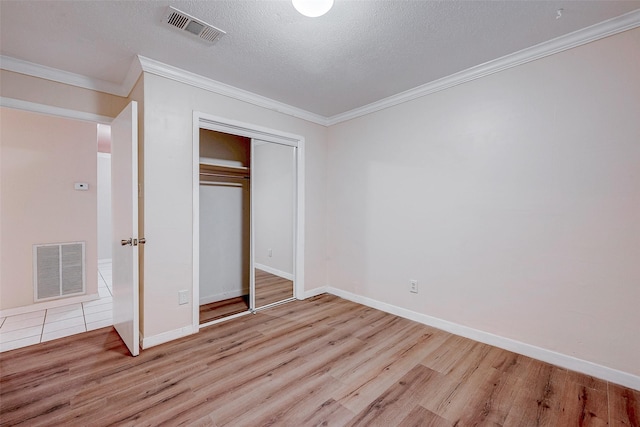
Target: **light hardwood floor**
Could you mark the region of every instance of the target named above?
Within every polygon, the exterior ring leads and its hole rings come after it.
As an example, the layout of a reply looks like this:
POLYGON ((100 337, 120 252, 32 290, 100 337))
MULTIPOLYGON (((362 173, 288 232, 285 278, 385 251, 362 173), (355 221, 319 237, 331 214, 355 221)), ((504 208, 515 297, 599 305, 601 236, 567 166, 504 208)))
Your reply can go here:
POLYGON ((249 309, 249 296, 247 295, 206 304, 199 307, 199 322, 201 325, 205 323, 232 315, 248 311, 249 309))
MULTIPOLYGON (((256 307, 262 307, 269 304, 285 300, 293 297, 293 282, 259 269, 255 269, 256 307)), ((249 295, 233 298, 202 305, 199 307, 199 323, 202 324, 249 310, 249 295)))
POLYGON ((142 351, 139 357, 131 358, 113 330, 107 328, 0 354, 0 408, 2 425, 85 426, 121 425, 150 426, 164 425, 223 426, 453 426, 494 425, 515 426, 639 426, 640 392, 622 387, 463 338, 326 294, 308 300, 292 302, 201 330, 198 334, 142 351))
POLYGON ((262 270, 255 268, 255 275, 256 299, 256 307, 261 307, 284 300, 288 299, 293 297, 293 281, 285 279, 262 270))

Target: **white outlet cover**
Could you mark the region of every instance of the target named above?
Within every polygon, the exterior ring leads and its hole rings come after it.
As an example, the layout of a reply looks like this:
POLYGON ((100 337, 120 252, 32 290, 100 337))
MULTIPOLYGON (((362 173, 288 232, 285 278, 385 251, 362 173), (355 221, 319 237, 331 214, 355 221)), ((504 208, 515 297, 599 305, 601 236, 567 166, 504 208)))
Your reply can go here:
POLYGON ((179 305, 181 305, 188 304, 189 300, 189 291, 187 290, 181 290, 183 291, 179 291, 179 305))
POLYGON ((418 293, 418 282, 419 281, 411 279, 413 280, 410 280, 410 292, 414 293, 418 293))

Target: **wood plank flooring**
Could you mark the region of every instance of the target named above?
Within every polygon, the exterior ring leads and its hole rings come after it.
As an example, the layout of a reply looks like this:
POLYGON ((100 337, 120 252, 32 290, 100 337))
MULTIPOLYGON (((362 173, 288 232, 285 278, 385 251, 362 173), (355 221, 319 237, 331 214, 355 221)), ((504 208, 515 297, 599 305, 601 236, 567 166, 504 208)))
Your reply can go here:
POLYGON ((179 426, 451 426, 640 426, 640 392, 635 391, 460 337, 326 294, 304 301, 296 301, 209 327, 194 335, 142 351, 139 357, 131 357, 113 329, 107 328, 0 354, 0 425, 49 426, 179 426))
POLYGON ((249 310, 249 296, 247 295, 206 304, 199 307, 199 323, 202 324, 249 310))
POLYGON ((267 305, 273 303, 288 299, 293 297, 293 281, 277 276, 256 268, 255 273, 256 299, 256 307, 262 307, 267 305))
MULTIPOLYGON (((259 269, 255 269, 256 301, 256 307, 262 307, 269 304, 285 300, 293 297, 293 282, 278 276, 269 273, 259 269)), ((248 295, 232 298, 203 305, 199 307, 199 323, 202 324, 249 310, 249 298, 248 295)))

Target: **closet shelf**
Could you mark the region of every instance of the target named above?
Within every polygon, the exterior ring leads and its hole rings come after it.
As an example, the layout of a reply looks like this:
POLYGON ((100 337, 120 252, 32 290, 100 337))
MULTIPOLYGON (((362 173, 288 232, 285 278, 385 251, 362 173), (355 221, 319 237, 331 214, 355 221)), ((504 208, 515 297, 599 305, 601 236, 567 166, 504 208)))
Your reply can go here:
POLYGON ((228 160, 209 157, 199 157, 199 164, 212 165, 225 166, 234 167, 238 168, 245 167, 243 162, 236 160, 228 160))
POLYGON ((248 167, 236 166, 232 166, 220 164, 206 163, 200 163, 200 174, 207 175, 207 174, 222 175, 232 177, 246 177, 250 175, 250 170, 248 167))

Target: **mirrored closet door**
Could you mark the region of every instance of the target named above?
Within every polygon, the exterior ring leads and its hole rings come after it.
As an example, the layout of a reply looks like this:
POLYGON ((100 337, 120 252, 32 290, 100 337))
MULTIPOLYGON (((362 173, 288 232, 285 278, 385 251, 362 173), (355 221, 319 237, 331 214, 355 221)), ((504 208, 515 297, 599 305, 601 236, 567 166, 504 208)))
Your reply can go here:
POLYGON ((203 129, 199 130, 199 325, 205 325, 294 299, 296 195, 296 147, 203 129))
POLYGON ((253 260, 252 271, 254 283, 254 309, 262 308, 273 304, 292 299, 294 295, 294 241, 296 154, 295 147, 253 139, 252 144, 252 179, 251 183, 253 238, 253 260))

